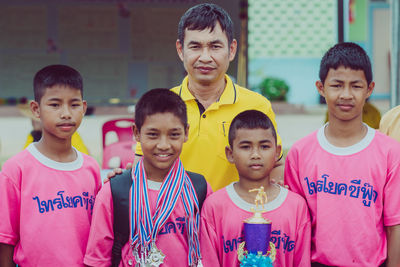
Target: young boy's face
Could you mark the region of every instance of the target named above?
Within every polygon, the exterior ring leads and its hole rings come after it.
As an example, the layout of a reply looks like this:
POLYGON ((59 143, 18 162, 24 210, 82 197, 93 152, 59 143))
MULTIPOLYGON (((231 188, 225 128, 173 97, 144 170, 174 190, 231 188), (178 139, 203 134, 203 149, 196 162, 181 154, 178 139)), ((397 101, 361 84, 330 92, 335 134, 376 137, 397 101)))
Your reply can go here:
POLYGON ((231 147, 226 147, 226 155, 229 162, 235 164, 241 181, 247 180, 250 181, 258 181, 269 178, 269 175, 280 155, 281 147, 276 145, 276 142, 271 129, 261 129, 263 128, 251 129, 241 128, 236 131, 236 136, 231 147))
POLYGON ((139 133, 139 131, 134 124, 133 128, 135 137, 137 141, 141 143, 144 165, 148 178, 155 180, 163 180, 173 164, 180 154, 182 149, 183 143, 187 141, 188 133, 188 129, 185 129, 183 124, 179 118, 172 113, 167 112, 165 113, 157 113, 146 117, 139 133))
POLYGON ((47 88, 39 103, 32 101, 31 104, 31 110, 36 117, 40 118, 41 122, 43 135, 49 135, 61 139, 70 139, 73 134, 78 128, 86 111, 87 106, 86 101, 82 100, 81 90, 61 85, 56 85, 50 88, 47 88))
POLYGON ((315 82, 319 93, 325 98, 328 108, 330 121, 334 119, 342 121, 351 121, 355 119, 360 119, 362 122, 362 113, 364 104, 366 100, 372 93, 374 86, 374 82, 368 85, 365 75, 363 70, 356 70, 342 66, 335 70, 331 68, 329 71, 324 84, 320 81, 315 82))

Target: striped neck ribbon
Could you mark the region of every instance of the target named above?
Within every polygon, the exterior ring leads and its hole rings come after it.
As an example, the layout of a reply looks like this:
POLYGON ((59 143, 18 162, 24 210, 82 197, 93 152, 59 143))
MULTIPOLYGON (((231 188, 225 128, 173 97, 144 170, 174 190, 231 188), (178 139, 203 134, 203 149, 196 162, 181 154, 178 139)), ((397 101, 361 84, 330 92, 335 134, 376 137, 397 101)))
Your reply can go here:
POLYGON ((155 244, 157 235, 164 225, 174 209, 180 196, 185 210, 185 217, 186 229, 188 240, 188 262, 189 266, 196 266, 201 258, 199 242, 199 226, 200 220, 198 199, 194 187, 183 166, 179 158, 173 163, 169 172, 164 179, 157 197, 155 211, 153 215, 150 208, 147 179, 142 158, 132 170, 132 174, 133 184, 132 182, 130 211, 131 221, 131 245, 134 252, 139 257, 141 262, 145 262, 153 245, 155 244))

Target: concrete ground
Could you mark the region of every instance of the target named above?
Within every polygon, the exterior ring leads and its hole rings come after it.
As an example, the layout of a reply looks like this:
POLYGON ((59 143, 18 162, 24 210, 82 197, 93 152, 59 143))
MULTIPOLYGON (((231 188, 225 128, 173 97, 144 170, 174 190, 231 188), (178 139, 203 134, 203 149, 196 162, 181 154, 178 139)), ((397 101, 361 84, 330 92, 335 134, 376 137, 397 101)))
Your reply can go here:
MULTIPOLYGON (((311 110, 298 112, 298 113, 283 114, 277 113, 276 120, 278 125, 278 129, 283 141, 283 148, 287 151, 295 141, 305 136, 318 128, 323 124, 325 107, 318 107, 311 110)), ((17 153, 22 149, 28 134, 31 130, 31 126, 30 119, 21 116, 17 113, 0 111, 0 165, 7 159, 17 153)), ((102 146, 101 127, 104 122, 112 118, 127 117, 133 116, 123 110, 115 112, 114 110, 112 115, 103 115, 110 111, 96 112, 97 115, 85 116, 81 125, 78 131, 83 139, 91 154, 100 164, 102 155, 102 146)))

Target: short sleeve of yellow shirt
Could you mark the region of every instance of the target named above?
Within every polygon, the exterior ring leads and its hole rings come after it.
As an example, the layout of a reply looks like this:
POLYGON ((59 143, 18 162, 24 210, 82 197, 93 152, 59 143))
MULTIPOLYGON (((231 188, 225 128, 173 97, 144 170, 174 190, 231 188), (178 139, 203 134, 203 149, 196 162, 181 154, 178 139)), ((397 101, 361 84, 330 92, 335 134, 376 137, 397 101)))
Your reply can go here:
MULTIPOLYGON (((238 174, 234 165, 228 162, 225 155, 225 148, 228 144, 228 135, 230 124, 234 117, 241 112, 246 110, 253 109, 258 110, 266 114, 271 120, 276 128, 275 114, 272 109, 271 104, 266 98, 259 94, 247 89, 234 84, 230 78, 226 74, 226 86, 224 91, 219 100, 209 107, 201 114, 196 100, 187 88, 188 78, 184 79, 181 85, 170 89, 179 95, 186 102, 189 127, 189 136, 188 140, 183 146, 182 152, 180 157, 186 170, 199 173, 203 175, 209 183, 214 191, 224 187, 234 181, 238 181, 238 174)), ((143 155, 139 142, 136 146, 136 155, 143 155)), ((277 134, 277 143, 281 145, 281 138, 277 134)))
MULTIPOLYGON (((71 145, 77 149, 79 151, 85 154, 89 155, 89 152, 78 132, 76 132, 72 135, 71 140, 71 145)), ((30 144, 33 142, 33 137, 30 133, 27 137, 27 139, 24 146, 24 149, 30 144)))
POLYGON ((395 139, 400 142, 400 106, 397 106, 385 113, 382 117, 380 123, 379 131, 395 139))

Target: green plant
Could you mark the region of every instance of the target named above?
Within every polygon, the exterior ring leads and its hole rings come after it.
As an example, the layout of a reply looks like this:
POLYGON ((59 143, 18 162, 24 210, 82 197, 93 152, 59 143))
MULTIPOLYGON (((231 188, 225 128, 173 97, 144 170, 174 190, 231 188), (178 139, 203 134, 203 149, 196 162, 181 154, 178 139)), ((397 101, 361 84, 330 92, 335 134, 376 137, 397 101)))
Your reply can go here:
POLYGON ((260 84, 259 86, 261 94, 267 98, 271 101, 286 101, 286 96, 289 90, 289 87, 285 81, 281 79, 269 77, 270 78, 265 78, 260 84))

